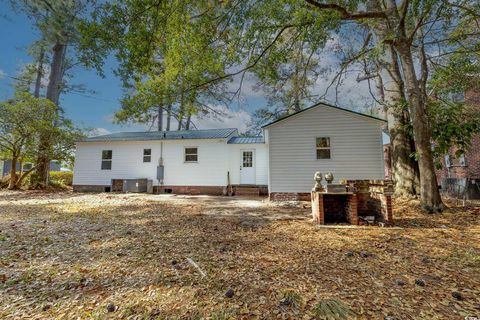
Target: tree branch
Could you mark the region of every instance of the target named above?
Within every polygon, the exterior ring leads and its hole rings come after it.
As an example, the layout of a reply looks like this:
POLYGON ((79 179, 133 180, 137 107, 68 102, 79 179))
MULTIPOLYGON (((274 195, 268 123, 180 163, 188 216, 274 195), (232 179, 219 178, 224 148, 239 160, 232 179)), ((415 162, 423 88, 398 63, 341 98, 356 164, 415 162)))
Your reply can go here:
POLYGON ((339 5, 330 3, 320 3, 315 0, 305 0, 308 4, 320 10, 331 10, 335 11, 339 13, 342 20, 349 20, 372 19, 386 19, 387 15, 383 11, 379 11, 361 12, 351 13, 343 7, 339 5))
POLYGON ((207 85, 211 83, 226 79, 242 73, 246 71, 255 67, 258 63, 264 56, 273 46, 278 40, 283 33, 284 32, 288 29, 294 26, 292 25, 287 25, 283 27, 282 27, 280 31, 279 31, 271 43, 263 49, 261 53, 255 58, 253 62, 245 67, 238 71, 214 78, 192 87, 187 90, 188 91, 196 89, 207 85))

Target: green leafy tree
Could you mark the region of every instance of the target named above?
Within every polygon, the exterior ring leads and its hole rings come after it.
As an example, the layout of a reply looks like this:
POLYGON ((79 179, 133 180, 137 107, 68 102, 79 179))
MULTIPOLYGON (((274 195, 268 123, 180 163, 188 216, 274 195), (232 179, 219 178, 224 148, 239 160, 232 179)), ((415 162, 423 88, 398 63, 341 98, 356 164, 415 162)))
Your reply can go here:
MULTIPOLYGON (((398 125, 411 125, 420 177, 419 185, 422 207, 429 212, 442 211, 443 205, 438 190, 434 168, 434 158, 431 148, 432 130, 427 109, 428 92, 427 87, 433 57, 428 54, 426 45, 433 34, 432 30, 449 30, 458 22, 459 18, 470 14, 469 1, 400 1, 356 1, 326 2, 314 0, 296 1, 265 1, 260 4, 247 0, 229 2, 226 10, 230 18, 224 21, 237 21, 231 27, 242 36, 243 44, 240 48, 247 48, 245 56, 250 58, 243 70, 255 68, 259 61, 267 59, 285 31, 298 28, 295 18, 303 15, 302 24, 319 23, 321 30, 332 30, 332 28, 326 28, 327 22, 336 21, 340 24, 355 24, 360 28, 364 27, 375 31, 375 37, 371 37, 371 43, 363 53, 378 51, 369 47, 377 48, 386 44, 394 55, 395 59, 390 59, 389 65, 397 64, 399 70, 397 88, 400 94, 393 104, 398 108, 402 105, 406 105, 409 117, 398 125), (287 21, 283 20, 284 14, 288 17, 287 21)), ((403 139, 402 145, 407 149, 408 140, 403 139)), ((435 39, 433 43, 438 43, 440 39, 435 39)), ((400 110, 399 115, 405 114, 400 110)))
MULTIPOLYGON (((73 48, 76 44, 78 35, 77 28, 79 18, 94 1, 86 0, 60 0, 56 1, 36 0, 24 0, 20 1, 11 1, 13 8, 24 13, 30 18, 41 35, 42 48, 36 60, 38 65, 35 86, 34 95, 40 97, 40 82, 42 75, 43 64, 47 54, 50 61, 48 83, 45 94, 46 98, 52 102, 57 106, 57 114, 61 113, 59 106, 60 95, 65 88, 66 83, 65 78, 68 62, 67 54, 69 46, 73 48)), ((35 187, 45 188, 48 184, 48 177, 51 151, 53 147, 50 142, 51 140, 46 136, 40 136, 38 143, 37 157, 35 161, 35 172, 32 176, 31 182, 35 187)))
POLYGON ((82 38, 83 61, 88 65, 95 67, 102 75, 105 58, 113 52, 119 63, 116 73, 123 81, 125 92, 122 102, 122 109, 116 113, 116 120, 121 123, 128 122, 150 123, 157 121, 159 130, 163 127, 163 111, 167 109, 167 130, 170 130, 170 121, 173 116, 178 122, 178 129, 190 129, 192 115, 216 112, 208 104, 213 101, 225 101, 222 84, 216 83, 206 86, 194 88, 192 84, 204 82, 213 77, 222 76, 224 68, 221 49, 210 45, 210 33, 215 30, 214 18, 215 6, 204 1, 194 2, 173 0, 165 1, 140 0, 125 2, 107 2, 94 11, 91 19, 83 22, 81 26, 82 38))
MULTIPOLYGON (((434 167, 434 156, 431 145, 433 139, 428 104, 429 98, 428 83, 439 57, 461 52, 465 45, 474 50, 478 33, 473 28, 466 39, 449 33, 459 25, 478 20, 478 5, 465 0, 369 1, 269 0, 262 1, 238 0, 217 2, 207 1, 163 1, 135 0, 126 4, 108 3, 86 28, 87 48, 108 48, 113 45, 124 67, 119 70, 124 75, 133 75, 135 86, 132 95, 144 88, 146 93, 161 92, 158 105, 166 98, 173 97, 172 101, 178 104, 177 113, 180 120, 188 112, 185 106, 192 92, 199 97, 204 89, 247 72, 253 72, 273 88, 281 82, 281 68, 287 66, 292 67, 287 88, 292 88, 293 97, 309 96, 301 92, 309 85, 300 87, 298 79, 309 80, 313 77, 296 78, 297 70, 310 70, 300 63, 302 55, 291 55, 292 50, 304 42, 307 52, 317 52, 323 48, 326 39, 333 34, 343 37, 358 37, 357 33, 342 32, 346 26, 354 26, 369 33, 359 51, 347 59, 353 61, 366 58, 370 64, 376 65, 377 83, 390 124, 395 132, 394 140, 399 156, 393 158, 397 168, 408 164, 409 170, 399 170, 396 179, 400 182, 410 179, 410 193, 416 192, 411 186, 415 183, 409 157, 413 150, 418 165, 419 185, 422 207, 430 213, 442 210, 443 204, 438 191, 434 167), (138 20, 145 24, 161 21, 156 29, 138 28, 138 20), (448 46, 440 46, 444 40, 436 35, 446 36, 453 42, 448 46), (204 60, 195 60, 205 52, 204 60), (409 127, 412 134, 408 138, 409 127), (432 50, 436 46, 441 50, 432 50)), ((104 50, 96 56, 103 57, 111 51, 104 50)))
POLYGON ((0 103, 0 153, 4 157, 11 160, 12 165, 10 175, 9 189, 16 189, 20 187, 23 181, 31 172, 35 170, 35 166, 19 175, 16 170, 17 163, 27 162, 34 162, 36 158, 37 148, 40 137, 48 137, 51 148, 50 154, 51 158, 64 163, 72 163, 75 146, 75 142, 83 138, 84 134, 81 130, 75 127, 71 121, 62 119, 57 112, 57 108, 49 99, 43 98, 37 98, 25 92, 16 93, 15 99, 0 103))
POLYGON ((18 176, 16 170, 17 163, 25 161, 32 161, 35 155, 36 144, 38 141, 38 133, 48 131, 50 131, 50 122, 44 120, 44 118, 54 116, 56 108, 52 102, 46 99, 41 99, 35 98, 26 93, 20 93, 12 100, 0 104, 0 151, 3 156, 11 160, 11 167, 9 189, 15 189, 19 187, 22 181, 33 169, 29 170, 18 176), (44 113, 39 113, 38 110, 42 110, 44 113))

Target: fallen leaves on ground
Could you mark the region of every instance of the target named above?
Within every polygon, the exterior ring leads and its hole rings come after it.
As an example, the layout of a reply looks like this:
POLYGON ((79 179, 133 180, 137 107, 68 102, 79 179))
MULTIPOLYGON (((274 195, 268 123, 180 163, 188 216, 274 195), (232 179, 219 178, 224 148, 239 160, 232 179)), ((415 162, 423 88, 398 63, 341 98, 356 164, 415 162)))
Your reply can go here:
POLYGON ((12 192, 0 191, 0 319, 107 319, 319 319, 323 318, 374 319, 459 319, 480 314, 480 209, 453 207, 438 215, 421 214, 417 201, 401 200, 395 202, 395 226, 386 228, 374 227, 320 227, 312 224, 303 205, 280 205, 261 200, 219 197, 183 197, 148 195, 12 192))

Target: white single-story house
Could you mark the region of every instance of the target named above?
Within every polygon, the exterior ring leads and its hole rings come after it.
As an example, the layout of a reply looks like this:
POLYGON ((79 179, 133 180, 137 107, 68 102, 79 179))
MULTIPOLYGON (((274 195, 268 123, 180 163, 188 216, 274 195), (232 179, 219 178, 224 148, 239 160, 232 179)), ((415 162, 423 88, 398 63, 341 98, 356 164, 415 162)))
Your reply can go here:
POLYGON ((73 186, 75 191, 109 191, 115 189, 115 182, 130 179, 151 180, 155 192, 223 194, 232 190, 248 187, 255 189, 260 193, 270 193, 272 200, 277 195, 293 195, 309 193, 314 183, 313 176, 316 171, 333 173, 335 179, 384 179, 384 169, 382 131, 384 120, 367 115, 321 103, 263 126, 263 136, 242 137, 235 128, 203 130, 148 132, 123 132, 88 138, 77 143, 74 170, 73 186))
MULTIPOLYGON (((4 160, 0 160, 0 178, 2 177, 10 174, 12 165, 12 161, 8 159, 4 160)), ((27 171, 31 169, 34 163, 30 162, 17 162, 16 167, 16 171, 18 172, 27 171)), ((62 171, 61 164, 60 162, 56 160, 52 160, 51 162, 50 160, 50 165, 49 170, 52 171, 62 171)))

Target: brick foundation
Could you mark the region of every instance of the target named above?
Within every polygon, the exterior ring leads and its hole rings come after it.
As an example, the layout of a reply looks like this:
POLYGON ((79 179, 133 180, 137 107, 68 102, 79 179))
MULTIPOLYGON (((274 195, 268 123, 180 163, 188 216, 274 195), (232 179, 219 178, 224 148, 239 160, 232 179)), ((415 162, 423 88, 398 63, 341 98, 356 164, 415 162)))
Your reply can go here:
POLYGON ((272 201, 310 201, 311 197, 310 193, 305 193, 285 192, 271 192, 269 195, 269 199, 272 201))
POLYGON ((76 192, 108 192, 110 187, 110 185, 105 186, 103 185, 73 185, 73 191, 76 192))
POLYGON ((268 190, 268 186, 259 186, 260 192, 260 196, 267 196, 269 195, 268 190))
MULTIPOLYGON (((195 195, 226 195, 226 186, 166 186, 159 187, 161 186, 153 186, 153 193, 165 193, 195 195)), ((108 191, 121 192, 122 190, 122 185, 118 185, 114 184, 112 191, 110 185, 73 185, 73 191, 76 192, 110 192, 108 191)), ((258 186, 259 194, 263 196, 268 195, 268 186, 258 186)))
POLYGON ((200 195, 226 195, 226 186, 160 186, 154 186, 154 193, 168 193, 177 194, 200 195))

